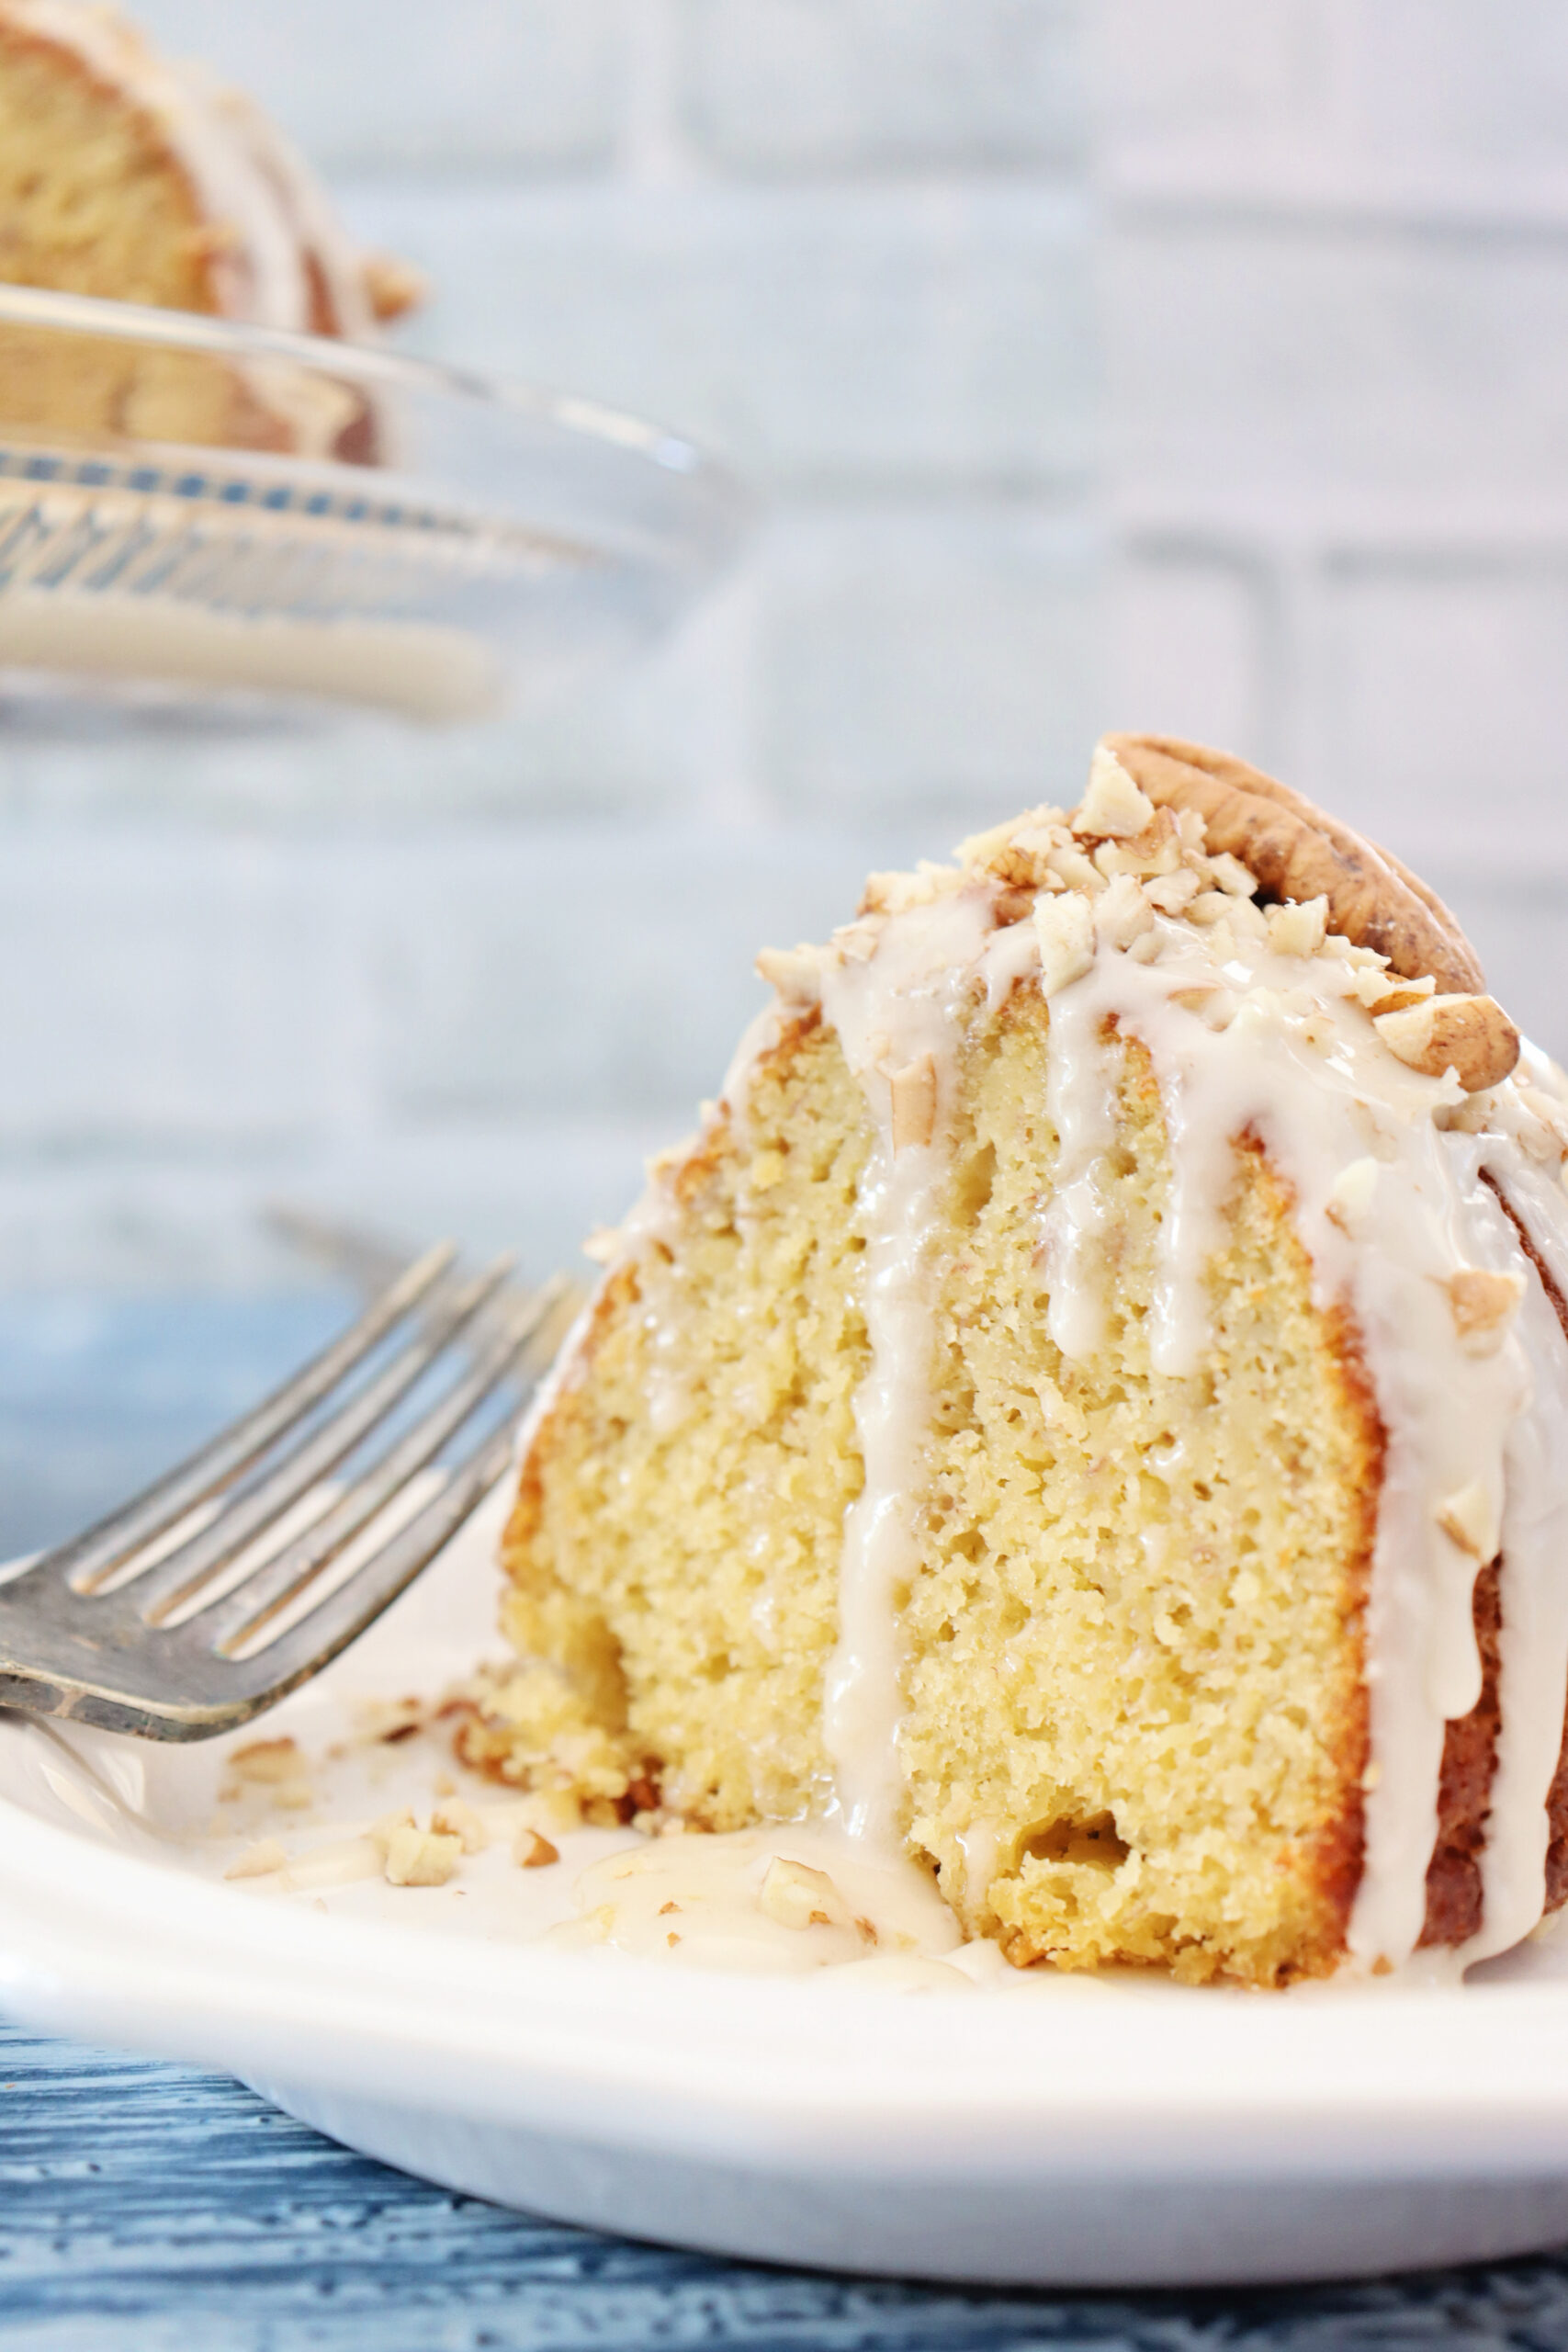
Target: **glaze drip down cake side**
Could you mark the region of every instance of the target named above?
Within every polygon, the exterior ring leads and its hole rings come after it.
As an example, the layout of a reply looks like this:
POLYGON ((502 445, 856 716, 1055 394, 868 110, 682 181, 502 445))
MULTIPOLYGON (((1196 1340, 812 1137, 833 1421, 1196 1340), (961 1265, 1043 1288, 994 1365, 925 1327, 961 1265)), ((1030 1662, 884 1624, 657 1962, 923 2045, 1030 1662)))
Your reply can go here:
POLYGON ((1445 909, 1404 868, 1252 768, 1194 745, 1128 736, 1101 743, 1077 810, 1037 809, 964 845, 956 865, 872 878, 859 914, 825 946, 761 956, 774 992, 694 1140, 658 1163, 525 1435, 519 1494, 505 1540, 506 1627, 522 1658, 468 1730, 468 1752, 510 1780, 572 1785, 601 1815, 716 1829, 821 1815, 928 1864, 964 1928, 1020 1964, 1134 1962, 1268 1984, 1450 1952, 1461 1965, 1514 1944, 1568 1893, 1568 1080, 1517 1035, 1445 909))

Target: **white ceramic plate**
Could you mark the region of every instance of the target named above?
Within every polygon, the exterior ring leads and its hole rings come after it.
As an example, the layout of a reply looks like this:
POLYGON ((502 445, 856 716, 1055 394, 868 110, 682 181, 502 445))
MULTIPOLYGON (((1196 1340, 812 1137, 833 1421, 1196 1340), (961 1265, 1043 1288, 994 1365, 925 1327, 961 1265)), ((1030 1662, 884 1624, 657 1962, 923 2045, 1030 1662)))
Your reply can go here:
MULTIPOLYGON (((344 2143, 452 2187, 604 2229, 784 2263, 984 2281, 1128 2286, 1317 2277, 1504 2255, 1568 2237, 1568 1942, 1546 1937, 1461 1988, 1324 1987, 1278 1997, 1037 1975, 987 1987, 903 1994, 844 1969, 806 1977, 731 1976, 529 1940, 570 1910, 573 1870, 618 1834, 580 1832, 558 1868, 523 1872, 494 1849, 440 1889, 391 1889, 378 1882, 284 1894, 221 1874, 246 1841, 275 1832, 299 1850, 424 1792, 447 1759, 426 1734, 328 1766, 312 1813, 267 1815, 265 1792, 220 1805, 225 1744, 175 1750, 0 1717, 0 2005, 37 2027, 151 2050, 231 2071, 344 2143)), ((318 1755, 344 1730, 349 1700, 437 1689, 491 1643, 493 1527, 500 1501, 355 1649, 263 1726, 318 1755)))

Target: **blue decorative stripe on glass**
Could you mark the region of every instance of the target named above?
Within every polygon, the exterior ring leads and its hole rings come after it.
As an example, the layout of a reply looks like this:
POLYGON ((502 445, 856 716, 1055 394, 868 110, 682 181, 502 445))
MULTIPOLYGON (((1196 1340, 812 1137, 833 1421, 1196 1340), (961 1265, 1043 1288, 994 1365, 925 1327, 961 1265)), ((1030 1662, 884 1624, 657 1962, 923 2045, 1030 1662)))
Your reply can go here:
POLYGON ((216 503, 230 508, 250 504, 270 514, 296 513, 344 525, 463 537, 485 535, 473 520, 462 514, 412 507, 400 501, 378 502, 360 492, 342 493, 322 488, 307 491, 295 484, 263 482, 241 475, 187 469, 177 471, 129 461, 120 466, 100 456, 74 458, 53 452, 0 447, 0 478, 16 478, 104 490, 124 489, 141 494, 175 498, 189 504, 216 503))

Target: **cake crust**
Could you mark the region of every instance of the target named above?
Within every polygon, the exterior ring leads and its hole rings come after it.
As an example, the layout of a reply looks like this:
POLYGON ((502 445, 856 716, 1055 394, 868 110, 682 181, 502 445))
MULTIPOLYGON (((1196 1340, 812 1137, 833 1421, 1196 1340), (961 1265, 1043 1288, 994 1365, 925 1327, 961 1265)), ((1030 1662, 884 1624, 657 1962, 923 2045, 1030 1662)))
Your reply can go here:
MULTIPOLYGON (((1495 1770, 1500 1725, 1501 1559, 1490 1561, 1477 1577, 1473 1605, 1474 1632, 1482 1664, 1482 1691, 1471 1714, 1450 1722, 1446 1730, 1439 1785, 1438 1837, 1427 1877, 1427 1905, 1421 1939, 1423 1947, 1461 1945, 1479 1930, 1483 1908, 1481 1860, 1495 1770)), ((1544 1909, 1550 1914, 1568 1903, 1568 1702, 1558 1763, 1547 1797, 1548 1848, 1544 1909)), ((1568 1344, 1568 1303, 1524 1222, 1492 1181, 1492 1188, 1537 1273, 1568 1344)))

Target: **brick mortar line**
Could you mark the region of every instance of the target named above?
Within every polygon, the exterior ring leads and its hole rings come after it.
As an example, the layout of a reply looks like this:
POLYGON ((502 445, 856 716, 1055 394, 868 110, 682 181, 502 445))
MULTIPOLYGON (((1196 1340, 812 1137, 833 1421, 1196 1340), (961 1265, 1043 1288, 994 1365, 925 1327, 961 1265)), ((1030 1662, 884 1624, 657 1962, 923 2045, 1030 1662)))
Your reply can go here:
POLYGON ((1439 200, 1371 192, 1348 198, 1323 193, 1262 189, 1196 190, 1178 181, 1155 180, 1134 187, 1100 181, 1101 215, 1106 232, 1264 232, 1304 242, 1318 234, 1372 242, 1381 237, 1482 245, 1507 239, 1522 246, 1568 243, 1568 192, 1547 207, 1524 208, 1505 202, 1445 204, 1439 200))
POLYGON ((1363 528, 1337 516, 1320 523, 1272 514, 1262 503, 1254 514, 1214 509, 1127 505, 1112 510, 1104 523, 1106 544, 1112 556, 1130 552, 1199 553, 1210 560, 1331 568, 1374 566, 1464 566, 1486 570, 1553 570, 1568 560, 1568 508, 1556 515, 1518 521, 1506 512, 1495 519, 1427 517, 1417 502, 1409 520, 1377 521, 1363 528))
POLYGON ((716 195, 762 200, 780 210, 796 199, 806 203, 863 198, 869 204, 906 196, 920 203, 974 197, 982 201, 997 194, 1055 198, 1066 207, 1093 206, 1097 185, 1089 156, 1056 163, 999 167, 958 164, 840 167, 813 171, 724 169, 651 177, 620 168, 555 169, 452 163, 350 166, 333 173, 333 195, 343 205, 389 199, 423 203, 434 196, 454 201, 515 197, 522 207, 556 197, 625 195, 629 206, 687 202, 717 210, 709 201, 716 195))

